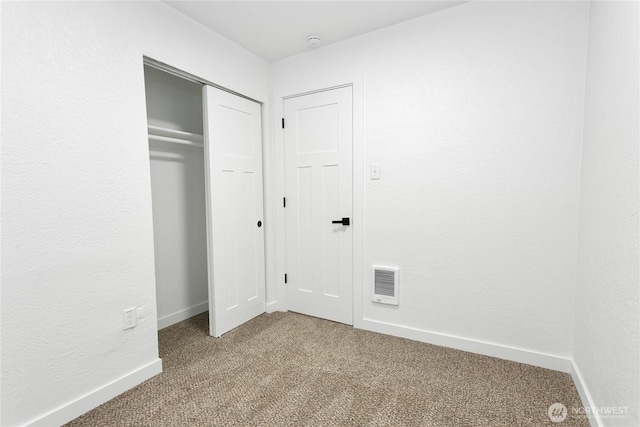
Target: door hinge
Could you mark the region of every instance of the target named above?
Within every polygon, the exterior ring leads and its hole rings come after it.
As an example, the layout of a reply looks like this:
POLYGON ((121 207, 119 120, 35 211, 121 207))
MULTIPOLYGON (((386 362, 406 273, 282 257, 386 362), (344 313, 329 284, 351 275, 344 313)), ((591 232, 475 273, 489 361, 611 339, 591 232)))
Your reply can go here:
POLYGON ((287 284, 287 275, 285 272, 284 277, 284 283, 287 284))
POLYGON ((286 128, 285 127, 285 120, 286 119, 282 118, 282 129, 286 128))
POLYGON ((286 208, 286 197, 283 197, 283 207, 286 208))

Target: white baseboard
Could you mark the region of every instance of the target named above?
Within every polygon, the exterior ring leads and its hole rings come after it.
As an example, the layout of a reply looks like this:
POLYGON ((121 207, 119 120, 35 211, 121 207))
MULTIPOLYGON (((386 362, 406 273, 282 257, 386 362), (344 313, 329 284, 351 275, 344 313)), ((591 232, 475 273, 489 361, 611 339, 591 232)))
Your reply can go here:
POLYGON ((205 301, 198 304, 162 317, 158 319, 158 330, 162 329, 185 320, 202 313, 209 309, 208 301, 205 301))
POLYGON ((274 301, 266 303, 266 313, 272 313, 278 311, 283 311, 278 301, 274 301))
MULTIPOLYGON (((596 407, 588 390, 584 381, 584 379, 578 367, 575 363, 575 361, 572 361, 571 366, 571 375, 581 400, 584 407, 587 408, 594 408, 596 407)), ((588 417, 591 427, 598 427, 602 426, 602 421, 599 415, 596 411, 588 417)))
MULTIPOLYGON (((554 370, 570 374, 572 378, 582 403, 583 407, 596 408, 580 371, 573 359, 491 343, 418 329, 364 318, 362 322, 363 329, 428 343, 517 362, 554 370)), ((591 427, 601 427, 603 423, 598 413, 595 411, 588 417, 591 427)))
POLYGON ((531 365, 567 373, 572 373, 572 363, 571 359, 543 353, 476 340, 409 327, 364 318, 362 322, 362 329, 414 340, 451 348, 531 365))
POLYGON ((27 423, 26 426, 60 426, 72 420, 106 402, 112 399, 118 395, 128 390, 162 372, 162 361, 158 358, 152 362, 133 371, 99 388, 92 391, 81 397, 27 423))

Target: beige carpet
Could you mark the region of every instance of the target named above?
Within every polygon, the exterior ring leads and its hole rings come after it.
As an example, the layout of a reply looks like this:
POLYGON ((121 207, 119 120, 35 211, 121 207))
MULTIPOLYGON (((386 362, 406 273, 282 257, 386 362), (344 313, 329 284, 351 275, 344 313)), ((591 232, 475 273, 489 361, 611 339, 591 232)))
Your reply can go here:
POLYGON ((206 313, 160 331, 159 340, 164 372, 68 424, 74 426, 446 426, 589 426, 587 418, 572 415, 572 408, 582 407, 570 375, 531 366, 355 329, 349 326, 292 313, 264 314, 218 339, 207 336, 208 322, 206 313), (561 401, 568 409, 568 418, 560 423, 551 422, 547 412, 550 405, 561 401))

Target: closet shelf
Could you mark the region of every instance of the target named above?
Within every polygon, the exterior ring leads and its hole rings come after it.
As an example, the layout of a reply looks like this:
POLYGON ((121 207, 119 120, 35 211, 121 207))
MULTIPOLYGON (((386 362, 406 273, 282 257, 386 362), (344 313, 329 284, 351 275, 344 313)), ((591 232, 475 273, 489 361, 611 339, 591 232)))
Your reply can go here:
POLYGON ((148 136, 150 143, 166 143, 186 145, 188 146, 202 148, 204 147, 204 140, 203 135, 156 126, 148 125, 148 136))

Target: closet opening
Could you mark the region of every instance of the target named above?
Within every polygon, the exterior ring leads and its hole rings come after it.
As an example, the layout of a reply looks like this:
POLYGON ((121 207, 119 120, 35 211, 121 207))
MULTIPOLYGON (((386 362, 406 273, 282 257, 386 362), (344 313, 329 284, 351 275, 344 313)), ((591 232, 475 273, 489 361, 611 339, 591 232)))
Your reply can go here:
POLYGON ((158 330, 208 311, 209 335, 218 337, 247 321, 265 312, 265 280, 264 209, 262 162, 262 103, 151 59, 145 58, 144 65, 153 220, 158 330))
POLYGON ((208 268, 206 204, 202 84, 175 75, 145 64, 144 71, 147 116, 152 199, 158 329, 162 329, 208 310, 208 268))

